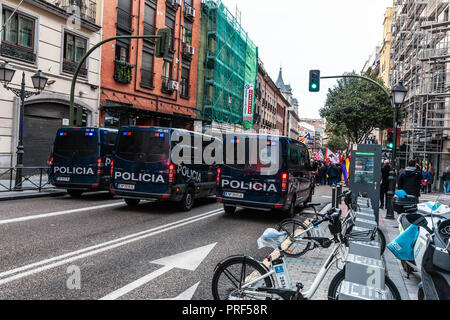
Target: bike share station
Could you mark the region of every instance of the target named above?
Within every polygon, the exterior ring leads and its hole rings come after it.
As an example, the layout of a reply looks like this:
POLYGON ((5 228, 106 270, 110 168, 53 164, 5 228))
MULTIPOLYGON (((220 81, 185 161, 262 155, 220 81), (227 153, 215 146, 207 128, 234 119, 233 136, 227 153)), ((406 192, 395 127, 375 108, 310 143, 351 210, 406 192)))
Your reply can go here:
MULTIPOLYGON (((353 197, 353 204, 356 214, 355 225, 351 231, 356 231, 367 232, 378 227, 381 171, 382 149, 380 145, 354 145, 351 154, 350 187, 353 197)), ((387 295, 385 291, 385 266, 381 256, 381 248, 377 238, 371 242, 364 241, 357 241, 351 240, 349 244, 349 253, 347 257, 346 265, 345 280, 342 285, 339 299, 344 300, 383 300, 387 299, 387 295)))

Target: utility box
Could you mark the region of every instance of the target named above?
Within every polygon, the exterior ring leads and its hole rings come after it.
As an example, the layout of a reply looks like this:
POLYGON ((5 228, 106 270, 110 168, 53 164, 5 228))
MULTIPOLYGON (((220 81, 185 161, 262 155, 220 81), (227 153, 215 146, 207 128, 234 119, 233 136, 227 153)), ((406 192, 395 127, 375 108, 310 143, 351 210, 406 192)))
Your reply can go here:
POLYGON ((352 190, 355 204, 357 201, 358 195, 365 193, 371 199, 371 206, 374 212, 377 224, 379 220, 380 183, 381 181, 381 172, 382 150, 381 145, 358 145, 354 144, 352 148, 351 157, 350 180, 350 189, 352 190))

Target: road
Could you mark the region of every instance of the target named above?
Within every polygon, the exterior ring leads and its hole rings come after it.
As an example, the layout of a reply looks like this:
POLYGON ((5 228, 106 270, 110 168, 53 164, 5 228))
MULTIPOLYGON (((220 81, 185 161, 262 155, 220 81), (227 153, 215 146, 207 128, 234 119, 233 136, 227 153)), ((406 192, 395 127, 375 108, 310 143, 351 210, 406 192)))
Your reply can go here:
MULTIPOLYGON (((271 249, 258 250, 256 241, 266 228, 275 227, 285 217, 281 214, 244 210, 239 211, 230 217, 224 213, 221 205, 214 200, 198 201, 196 207, 190 212, 182 212, 172 203, 145 202, 135 208, 130 208, 121 199, 113 199, 103 193, 91 193, 76 199, 66 196, 0 202, 0 299, 176 299, 211 300, 211 281, 215 266, 228 255, 247 254, 261 260, 270 253, 271 249)), ((313 200, 325 204, 331 200, 329 187, 319 187, 313 200)))

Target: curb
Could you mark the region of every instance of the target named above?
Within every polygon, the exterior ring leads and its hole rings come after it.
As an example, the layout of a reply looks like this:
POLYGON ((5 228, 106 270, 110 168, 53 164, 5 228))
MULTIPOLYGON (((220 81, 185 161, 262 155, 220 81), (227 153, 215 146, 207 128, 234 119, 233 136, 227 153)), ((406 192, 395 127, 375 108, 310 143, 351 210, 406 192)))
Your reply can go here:
POLYGON ((38 192, 34 191, 30 193, 26 193, 26 191, 22 192, 24 193, 18 193, 13 195, 9 194, 2 195, 0 192, 0 201, 16 200, 23 199, 27 199, 45 197, 54 197, 64 195, 68 192, 64 191, 56 191, 42 192, 38 192))

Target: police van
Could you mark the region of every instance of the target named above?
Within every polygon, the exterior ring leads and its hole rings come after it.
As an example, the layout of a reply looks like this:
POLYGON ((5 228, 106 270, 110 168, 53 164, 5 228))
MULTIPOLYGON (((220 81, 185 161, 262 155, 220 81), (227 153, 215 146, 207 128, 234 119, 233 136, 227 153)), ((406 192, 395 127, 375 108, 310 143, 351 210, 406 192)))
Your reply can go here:
POLYGON ((311 166, 309 154, 306 145, 290 138, 278 136, 266 136, 254 135, 238 134, 224 138, 224 164, 218 169, 217 186, 217 200, 223 204, 226 213, 233 214, 237 207, 241 207, 267 211, 277 210, 286 212, 293 218, 297 208, 311 201, 313 193, 312 177, 313 167, 311 166), (245 155, 239 155, 240 150, 245 151, 245 155), (225 144, 230 144, 235 146, 228 148, 225 144), (261 147, 262 143, 266 144, 267 148, 261 147))
POLYGON ((61 128, 57 132, 49 162, 49 182, 58 188, 66 189, 71 196, 78 197, 84 192, 91 191, 109 190, 110 182, 110 165, 115 146, 118 130, 110 129, 82 127, 72 127, 68 128, 61 128))
POLYGON ((201 154, 206 146, 217 138, 211 137, 204 139, 205 135, 195 132, 178 129, 155 127, 135 126, 121 127, 111 169, 111 189, 113 194, 120 198, 124 198, 126 203, 130 206, 137 206, 141 200, 153 199, 177 202, 182 210, 187 211, 191 210, 194 205, 195 199, 215 196, 217 169, 217 164, 206 164, 202 156, 198 162, 193 156, 201 154), (181 145, 184 144, 179 155, 183 156, 184 151, 189 158, 187 161, 175 161, 172 151, 181 145), (181 140, 175 142, 171 135, 187 136, 192 142, 181 140), (193 140, 201 141, 200 145, 195 146, 193 140))

